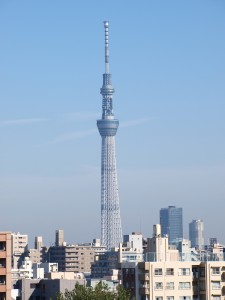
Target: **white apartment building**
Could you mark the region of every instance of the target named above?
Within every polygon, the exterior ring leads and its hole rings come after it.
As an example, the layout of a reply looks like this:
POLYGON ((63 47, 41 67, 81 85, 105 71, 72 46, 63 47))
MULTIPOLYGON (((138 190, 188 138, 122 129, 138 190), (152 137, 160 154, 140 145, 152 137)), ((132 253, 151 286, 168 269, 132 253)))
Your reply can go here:
POLYGON ((12 269, 18 269, 21 265, 24 258, 24 255, 25 253, 28 249, 28 235, 20 234, 19 232, 17 233, 12 233, 11 236, 11 249, 12 265, 12 269))
POLYGON ((132 234, 123 236, 123 244, 120 244, 119 247, 119 262, 128 261, 143 261, 143 238, 142 234, 133 232, 132 234))

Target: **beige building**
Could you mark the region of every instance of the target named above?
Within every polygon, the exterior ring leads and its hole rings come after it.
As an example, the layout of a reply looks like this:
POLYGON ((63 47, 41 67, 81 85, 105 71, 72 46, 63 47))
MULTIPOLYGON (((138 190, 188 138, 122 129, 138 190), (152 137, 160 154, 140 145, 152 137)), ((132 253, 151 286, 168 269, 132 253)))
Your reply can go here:
POLYGON ((5 232, 0 232, 0 300, 11 300, 11 233, 5 232))
MULTIPOLYGON (((83 245, 70 245, 58 247, 51 247, 49 248, 48 257, 49 262, 57 262, 58 264, 59 271, 64 272, 74 272, 78 273, 82 272, 91 273, 91 265, 94 261, 95 255, 96 255, 96 251, 100 251, 101 247, 99 246, 97 247, 91 244, 85 244, 83 245)), ((105 249, 105 247, 102 248, 105 249)))
POLYGON ((36 236, 35 239, 35 249, 36 249, 40 251, 41 251, 41 250, 43 246, 43 240, 42 236, 36 236))
POLYGON ((173 300, 189 300, 193 299, 208 300, 220 300, 225 298, 225 262, 218 261, 198 262, 188 262, 180 261, 174 262, 146 262, 138 264, 138 288, 136 291, 136 299, 173 300))
POLYGON ((12 262, 12 267, 13 269, 17 269, 21 266, 23 259, 24 261, 25 253, 28 249, 28 235, 20 234, 19 232, 17 233, 12 233, 11 236, 11 244, 12 262))
POLYGON ((37 236, 35 237, 35 241, 34 245, 35 247, 34 249, 30 249, 26 252, 26 256, 28 256, 30 260, 31 260, 33 264, 38 263, 45 262, 47 260, 46 257, 48 249, 47 247, 43 246, 43 241, 42 236, 37 236))
POLYGON ((133 299, 140 300, 225 300, 225 261, 219 256, 204 253, 198 261, 194 255, 193 258, 190 252, 188 256, 178 252, 178 250, 170 249, 168 245, 168 237, 161 237, 160 227, 154 227, 154 233, 152 238, 148 240, 148 248, 149 252, 145 254, 144 262, 128 263, 130 262, 122 263, 122 284, 132 292, 133 299))
POLYGON ((29 249, 26 254, 32 262, 33 264, 36 263, 46 262, 47 258, 46 259, 48 249, 46 247, 42 247, 39 251, 39 249, 29 249))
POLYGON ((59 229, 55 231, 57 232, 56 233, 55 246, 63 246, 64 244, 64 230, 59 229))

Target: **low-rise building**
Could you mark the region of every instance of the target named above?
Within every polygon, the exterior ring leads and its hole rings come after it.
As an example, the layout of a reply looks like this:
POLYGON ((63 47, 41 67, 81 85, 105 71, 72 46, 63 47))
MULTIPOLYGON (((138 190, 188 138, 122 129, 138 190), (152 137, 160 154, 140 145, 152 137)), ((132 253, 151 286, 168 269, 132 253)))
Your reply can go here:
POLYGON ((85 283, 85 280, 81 279, 46 279, 28 279, 24 278, 19 280, 18 280, 16 285, 15 286, 14 295, 18 294, 17 295, 15 300, 41 299, 42 300, 56 300, 57 293, 61 292, 65 293, 66 290, 72 291, 74 288, 76 283, 83 284, 85 283))

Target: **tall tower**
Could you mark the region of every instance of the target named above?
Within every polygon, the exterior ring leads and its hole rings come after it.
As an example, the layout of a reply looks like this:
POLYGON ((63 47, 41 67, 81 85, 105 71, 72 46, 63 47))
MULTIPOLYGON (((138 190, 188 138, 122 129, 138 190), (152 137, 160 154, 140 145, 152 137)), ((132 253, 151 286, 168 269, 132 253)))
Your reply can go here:
POLYGON ((120 242, 122 242, 122 234, 120 213, 118 189, 116 164, 115 147, 115 136, 120 122, 114 117, 113 108, 113 99, 114 89, 111 82, 111 75, 109 72, 109 62, 108 31, 109 25, 108 21, 104 21, 105 34, 105 72, 103 75, 103 84, 100 92, 102 95, 102 118, 97 121, 97 126, 102 139, 101 166, 101 243, 109 249, 113 247, 118 247, 120 242))

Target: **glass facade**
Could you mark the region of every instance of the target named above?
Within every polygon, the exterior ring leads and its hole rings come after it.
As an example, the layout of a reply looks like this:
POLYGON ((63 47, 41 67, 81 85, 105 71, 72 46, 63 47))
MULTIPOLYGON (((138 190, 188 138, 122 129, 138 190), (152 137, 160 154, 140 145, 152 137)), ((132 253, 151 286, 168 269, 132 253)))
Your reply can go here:
POLYGON ((169 244, 173 244, 178 245, 179 241, 183 239, 183 223, 182 212, 182 208, 178 208, 174 206, 170 206, 167 208, 162 208, 160 211, 160 221, 162 233, 162 237, 167 235, 169 240, 169 244))

